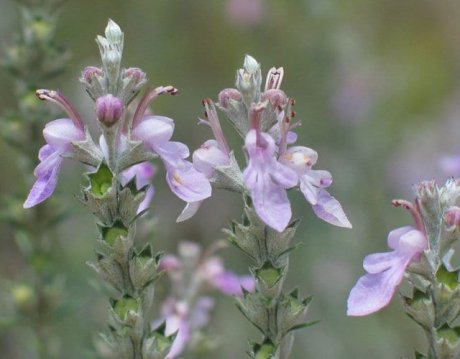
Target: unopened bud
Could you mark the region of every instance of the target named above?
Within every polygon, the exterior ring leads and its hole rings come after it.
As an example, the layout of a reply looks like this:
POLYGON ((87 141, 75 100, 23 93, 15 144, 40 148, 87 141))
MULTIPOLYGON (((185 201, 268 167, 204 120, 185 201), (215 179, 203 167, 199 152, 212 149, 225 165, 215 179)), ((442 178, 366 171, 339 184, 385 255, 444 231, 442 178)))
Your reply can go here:
POLYGON ((268 100, 275 108, 283 109, 286 106, 288 99, 284 91, 276 89, 269 89, 263 93, 261 97, 262 101, 268 100))
POLYGON ((106 38, 110 44, 119 45, 123 46, 123 33, 120 28, 113 20, 109 19, 108 24, 105 30, 105 34, 106 38))
POLYGON ((96 67, 92 66, 88 66, 83 70, 81 80, 89 84, 92 84, 95 80, 95 79, 99 77, 103 77, 103 72, 101 68, 96 67))
POLYGON ((219 101, 219 105, 224 108, 227 108, 230 100, 240 101, 242 97, 241 93, 237 90, 232 88, 228 88, 221 91, 218 96, 219 101))
POLYGON ((444 212, 443 218, 448 230, 455 230, 460 228, 460 207, 454 206, 449 208, 444 212))
POLYGON ((116 123, 122 115, 123 109, 123 102, 119 99, 110 94, 99 98, 98 98, 96 102, 96 114, 99 121, 105 125, 109 127, 116 123))
POLYGON ((236 85, 237 89, 242 93, 245 104, 249 107, 252 102, 257 102, 259 99, 261 82, 262 78, 260 65, 252 56, 246 55, 243 66, 243 68, 238 70, 237 74, 236 85))

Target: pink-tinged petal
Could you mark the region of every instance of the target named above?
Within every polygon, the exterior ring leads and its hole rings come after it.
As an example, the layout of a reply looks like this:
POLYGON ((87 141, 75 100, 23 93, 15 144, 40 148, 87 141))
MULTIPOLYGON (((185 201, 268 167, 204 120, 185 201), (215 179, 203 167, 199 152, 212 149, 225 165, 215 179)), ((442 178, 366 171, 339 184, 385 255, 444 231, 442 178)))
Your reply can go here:
MULTIPOLYGON (((61 165, 63 159, 58 155, 53 157, 53 166, 50 166, 48 172, 41 172, 34 184, 26 200, 23 205, 24 208, 30 208, 42 202, 51 196, 55 189, 57 184, 58 176, 61 165)), ((52 155, 46 158, 51 160, 52 155)))
POLYGON ((352 228, 352 226, 345 214, 339 202, 325 190, 320 190, 318 194, 318 200, 317 204, 313 206, 313 210, 318 217, 331 224, 341 227, 352 228))
POLYGON ((166 255, 161 259, 160 266, 159 265, 160 270, 164 270, 169 271, 176 270, 180 268, 181 268, 182 264, 181 262, 176 256, 168 254, 169 255, 166 255))
POLYGON ((202 203, 202 201, 199 201, 195 202, 188 202, 176 220, 176 222, 182 222, 187 220, 194 216, 200 207, 202 203))
POLYGON ((302 193, 303 193, 305 198, 310 204, 315 205, 317 204, 318 200, 318 195, 319 189, 312 184, 309 177, 307 176, 301 176, 300 179, 300 189, 302 193))
POLYGON ((215 175, 215 167, 229 164, 230 160, 227 154, 218 147, 217 141, 213 140, 208 140, 198 149, 193 153, 193 164, 196 169, 210 179, 215 175))
POLYGON ((108 159, 109 155, 109 150, 107 142, 104 136, 102 134, 99 138, 99 146, 103 155, 105 159, 108 159))
POLYGON ((286 191, 279 186, 273 183, 269 177, 267 175, 263 176, 259 176, 258 183, 251 191, 251 195, 256 212, 263 222, 279 232, 282 232, 288 225, 292 215, 290 203, 286 191))
POLYGON ((380 253, 371 254, 365 257, 363 263, 363 267, 368 273, 373 274, 377 273, 382 272, 395 265, 399 261, 401 260, 401 256, 400 256, 394 251, 390 252, 380 253))
POLYGON ((404 256, 410 258, 424 251, 428 247, 428 243, 425 235, 419 230, 414 229, 408 232, 407 232, 401 236, 397 250, 399 254, 404 256))
POLYGON ((46 124, 46 125, 43 131, 43 134, 46 141, 53 149, 61 153, 67 152, 71 147, 71 143, 77 141, 83 140, 85 137, 83 130, 75 126, 74 122, 70 119, 57 119, 46 124))
POLYGON ((212 188, 207 178, 201 173, 196 170, 190 162, 183 160, 178 167, 167 166, 167 181, 171 189, 178 197, 187 202, 197 202, 202 200, 211 196, 212 188))
POLYGON ((164 143, 169 141, 172 136, 174 129, 174 124, 173 120, 166 117, 160 116, 146 116, 137 126, 133 128, 132 133, 133 139, 146 142, 145 143, 148 147, 153 148, 164 143))
POLYGON ((246 291, 251 292, 251 293, 255 291, 256 283, 253 277, 249 275, 243 275, 245 276, 240 276, 240 281, 241 287, 245 289, 246 291))
POLYGON ((347 304, 348 304, 347 315, 352 316, 364 316, 376 312, 389 304, 396 289, 402 280, 404 275, 405 269, 408 263, 401 260, 398 264, 383 272, 375 274, 367 274, 360 278, 356 284, 352 289, 349 296, 347 304))
POLYGON ((211 284, 216 288, 226 295, 239 296, 243 295, 242 288, 240 279, 237 275, 230 271, 225 271, 214 277, 211 284))
POLYGON ((388 246, 392 249, 397 249, 399 245, 400 238, 405 234, 415 229, 411 226, 404 226, 406 227, 401 227, 393 230, 389 232, 388 238, 387 240, 388 246))

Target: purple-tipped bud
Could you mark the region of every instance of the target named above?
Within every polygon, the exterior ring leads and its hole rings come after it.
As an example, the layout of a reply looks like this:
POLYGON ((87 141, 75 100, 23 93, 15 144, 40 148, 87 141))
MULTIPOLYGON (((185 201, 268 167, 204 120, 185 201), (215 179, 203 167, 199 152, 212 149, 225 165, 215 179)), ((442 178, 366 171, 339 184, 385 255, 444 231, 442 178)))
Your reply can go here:
POLYGON ((126 78, 131 78, 138 82, 145 80, 146 76, 146 75, 141 69, 132 67, 127 69, 123 72, 123 76, 126 80, 126 78))
POLYGON ((88 66, 83 70, 81 79, 86 83, 88 84, 92 84, 95 78, 98 77, 103 77, 103 72, 101 68, 96 67, 92 66, 88 66))
POLYGON ((274 107, 282 109, 286 106, 288 99, 286 95, 282 90, 274 89, 270 89, 266 91, 261 96, 263 101, 268 100, 274 107))
POLYGON ((122 114, 123 110, 123 102, 119 99, 110 94, 100 97, 96 100, 96 113, 98 120, 102 123, 107 126, 111 126, 118 121, 122 114))
POLYGON ((232 88, 228 88, 221 91, 218 96, 219 101, 219 105, 224 108, 227 108, 230 100, 241 101, 242 96, 240 92, 237 90, 232 88))
POLYGON ((456 206, 455 206, 448 208, 444 213, 444 221, 449 230, 453 230, 458 229, 460 228, 460 208, 456 206))

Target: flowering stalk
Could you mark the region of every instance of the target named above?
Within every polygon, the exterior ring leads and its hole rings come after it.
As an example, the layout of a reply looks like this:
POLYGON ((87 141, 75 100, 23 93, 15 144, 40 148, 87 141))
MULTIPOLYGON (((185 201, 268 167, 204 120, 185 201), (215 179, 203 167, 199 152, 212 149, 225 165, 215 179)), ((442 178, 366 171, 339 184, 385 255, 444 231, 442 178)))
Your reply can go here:
MULTIPOLYGON (((57 265, 59 245, 53 229, 64 216, 63 209, 55 202, 26 214, 18 208, 26 190, 24 187, 19 193, 1 198, 3 202, 0 218, 14 227, 16 241, 23 257, 25 268, 16 281, 5 284, 9 290, 4 291, 3 299, 12 301, 14 310, 9 319, 4 321, 21 328, 19 337, 11 343, 22 349, 27 357, 48 358, 61 358, 60 339, 53 331, 53 325, 58 316, 58 308, 61 312, 69 310, 65 295, 64 277, 57 265), (33 341, 25 339, 28 329, 33 333, 33 341)), ((18 100, 17 109, 4 113, 0 122, 0 133, 3 139, 16 150, 17 161, 24 175, 24 182, 28 182, 29 174, 33 168, 35 155, 41 141, 41 128, 44 118, 51 116, 49 109, 37 106, 33 90, 40 83, 48 82, 64 72, 69 53, 55 43, 55 32, 60 0, 35 1, 17 0, 20 19, 20 31, 6 50, 1 64, 13 76, 15 93, 18 100)), ((2 354, 8 355, 8 350, 2 354)))
POLYGON ((393 252, 373 254, 366 257, 364 261, 364 267, 368 274, 360 278, 350 294, 348 301, 348 314, 358 316, 370 314, 379 310, 389 303, 398 286, 405 276, 412 285, 411 295, 402 294, 405 312, 422 327, 428 340, 429 346, 427 355, 416 352, 416 358, 444 359, 460 357, 460 327, 455 323, 460 313, 460 285, 458 276, 459 270, 450 263, 454 253, 453 246, 460 236, 460 211, 459 205, 460 184, 459 180, 450 180, 441 188, 433 181, 423 182, 416 186, 416 198, 414 203, 401 200, 394 201, 394 206, 407 208, 416 222, 414 227, 405 227, 394 230, 389 234, 388 243, 393 252))
POLYGON ((93 168, 91 172, 85 174, 90 184, 83 188, 80 200, 94 216, 99 230, 99 235, 96 242, 96 262, 89 264, 110 287, 109 334, 104 336, 105 344, 100 345, 101 356, 109 358, 138 359, 163 359, 174 339, 165 335, 163 326, 156 330, 150 329, 150 321, 147 315, 152 304, 155 283, 161 254, 154 254, 149 245, 138 251, 134 245, 136 222, 148 208, 153 192, 149 181, 153 171, 150 161, 159 156, 166 168, 166 179, 172 191, 181 198, 190 202, 202 200, 211 195, 211 187, 205 176, 194 169, 192 164, 186 160, 189 154, 188 148, 180 142, 170 141, 174 128, 174 121, 168 117, 147 115, 147 109, 152 100, 162 94, 176 94, 177 90, 171 86, 160 87, 147 91, 131 115, 128 106, 139 93, 146 81, 146 74, 137 68, 124 69, 121 65, 124 36, 119 26, 110 19, 104 36, 98 36, 96 40, 100 50, 103 68, 87 67, 82 74, 81 81, 94 102, 100 133, 98 145, 93 140, 86 124, 70 101, 57 91, 41 89, 36 92, 39 99, 56 103, 69 117, 52 121, 45 126, 43 133, 46 143, 39 151, 39 162, 34 172, 36 180, 24 204, 24 208, 31 208, 47 200, 53 193, 57 185, 61 165, 66 158, 74 159, 93 168))
MULTIPOLYGON (((309 324, 298 324, 306 313, 311 297, 300 298, 297 288, 288 294, 283 292, 283 285, 287 274, 290 252, 296 247, 290 245, 299 221, 293 220, 287 190, 298 187, 318 217, 332 224, 343 227, 352 227, 338 201, 325 190, 333 182, 329 172, 313 169, 318 157, 316 151, 302 146, 289 146, 296 142, 297 135, 292 131, 298 124, 292 124, 294 100, 288 98, 280 88, 284 73, 283 68, 271 68, 268 74, 264 90, 261 89, 262 77, 259 63, 250 56, 246 56, 243 68, 237 71, 236 89, 226 89, 220 92, 218 106, 226 115, 238 133, 244 138, 248 163, 242 172, 233 153, 229 147, 221 128, 215 106, 210 99, 203 100, 207 116, 201 122, 210 126, 215 139, 206 141, 193 155, 193 163, 196 169, 202 172, 215 186, 240 193, 245 201, 242 223, 232 222, 231 228, 225 230, 232 242, 254 261, 250 269, 256 284, 255 293, 245 291, 242 298, 237 299, 239 309, 263 334, 262 341, 253 345, 250 356, 259 359, 284 359, 289 357, 293 342, 293 331, 309 324)), ((199 209, 200 202, 190 202, 185 208, 178 220, 183 220, 192 216, 199 209)))

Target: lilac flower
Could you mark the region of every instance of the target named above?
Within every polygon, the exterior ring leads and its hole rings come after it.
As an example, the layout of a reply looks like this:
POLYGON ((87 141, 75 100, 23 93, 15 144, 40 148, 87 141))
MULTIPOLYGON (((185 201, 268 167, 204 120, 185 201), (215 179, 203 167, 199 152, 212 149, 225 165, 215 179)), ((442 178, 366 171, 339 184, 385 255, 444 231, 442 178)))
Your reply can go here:
MULTIPOLYGON (((204 123, 210 126, 216 140, 211 139, 202 144, 200 148, 194 151, 193 156, 193 165, 196 170, 203 174, 208 180, 213 181, 216 179, 216 167, 230 164, 230 150, 222 130, 215 107, 210 99, 206 99, 202 101, 205 109, 207 120, 201 120, 201 123, 204 123)), ((202 200, 197 201, 189 201, 177 219, 177 222, 185 221, 193 216, 201 206, 202 200)))
POLYGON ((247 167, 243 173, 245 183, 250 192, 254 207, 259 217, 269 226, 280 232, 286 228, 290 220, 292 214, 289 200, 285 189, 295 187, 299 181, 296 172, 278 161, 275 157, 276 146, 273 138, 268 134, 261 132, 257 133, 257 129, 251 129, 246 136, 245 144, 249 158, 249 162, 247 167))
POLYGON ((280 162, 285 164, 291 168, 297 173, 300 185, 300 189, 307 201, 311 204, 316 215, 327 222, 337 226, 350 228, 351 226, 339 202, 324 189, 328 187, 332 184, 332 176, 328 171, 320 170, 313 170, 312 166, 316 164, 318 156, 317 152, 309 148, 301 146, 296 146, 288 148, 280 158, 280 162))
POLYGON ((348 300, 348 307, 347 314, 351 316, 364 316, 375 312, 388 305, 395 292, 397 287, 401 282, 404 276, 406 269, 412 262, 419 261, 421 255, 428 245, 419 213, 412 204, 405 201, 397 201, 394 205, 402 205, 409 209, 416 220, 418 230, 410 226, 402 227, 391 231, 388 236, 388 246, 394 251, 369 255, 364 259, 363 266, 368 273, 360 278, 351 291, 348 300))
POLYGON ((51 196, 56 187, 58 176, 64 156, 70 155, 73 151, 72 143, 84 140, 85 136, 84 127, 78 115, 65 98, 59 92, 44 90, 37 90, 37 96, 43 100, 48 100, 57 103, 66 111, 70 118, 59 119, 49 122, 42 131, 47 144, 40 149, 38 156, 40 163, 35 169, 34 174, 36 180, 26 200, 23 205, 24 208, 30 208, 42 202, 51 196))
POLYGON ((135 140, 143 141, 146 148, 159 156, 163 162, 166 168, 166 180, 172 191, 181 199, 188 202, 195 202, 203 200, 211 195, 211 187, 209 182, 205 176, 194 168, 191 162, 185 160, 189 155, 189 150, 185 144, 178 142, 170 141, 174 130, 174 123, 172 119, 162 116, 158 116, 144 115, 148 105, 152 100, 160 94, 168 92, 173 93, 178 90, 171 87, 161 87, 147 93, 141 101, 134 116, 132 126, 132 138, 135 140))
POLYGON ((126 185, 129 181, 135 177, 137 191, 146 186, 149 186, 144 199, 139 206, 137 213, 140 213, 146 209, 147 209, 154 196, 154 188, 150 182, 151 179, 155 173, 155 168, 151 163, 147 162, 142 162, 131 167, 121 173, 121 181, 122 185, 126 185))

